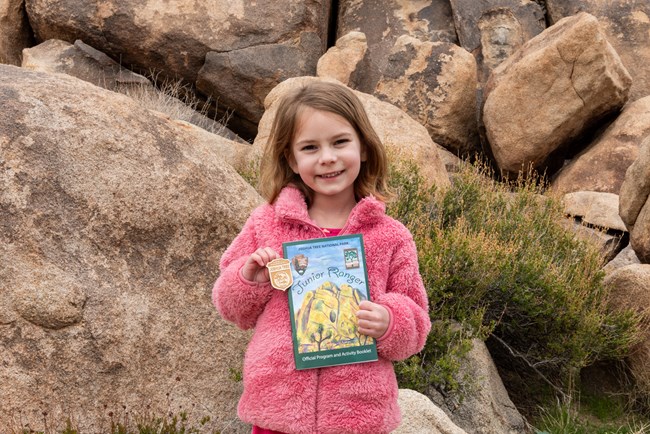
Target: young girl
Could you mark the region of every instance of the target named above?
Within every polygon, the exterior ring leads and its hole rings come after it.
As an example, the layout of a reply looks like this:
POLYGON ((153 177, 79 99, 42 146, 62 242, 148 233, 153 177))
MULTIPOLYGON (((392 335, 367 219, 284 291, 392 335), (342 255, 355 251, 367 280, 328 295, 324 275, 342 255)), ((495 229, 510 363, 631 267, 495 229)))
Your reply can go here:
POLYGON ((253 433, 387 433, 399 426, 400 414, 397 402, 398 388, 391 361, 405 359, 423 348, 430 326, 427 297, 418 269, 416 249, 410 233, 405 227, 385 214, 387 162, 384 149, 357 97, 347 87, 327 82, 313 82, 286 96, 279 106, 264 154, 261 169, 261 189, 268 202, 255 210, 240 233, 223 255, 220 263, 221 273, 213 289, 213 301, 223 317, 244 329, 256 327, 244 361, 244 390, 238 408, 240 419, 254 425, 253 433), (281 256, 283 242, 356 233, 363 234, 371 301, 363 301, 357 314, 359 331, 376 339, 379 361, 304 370, 295 370, 287 293, 270 287, 267 263, 281 256))

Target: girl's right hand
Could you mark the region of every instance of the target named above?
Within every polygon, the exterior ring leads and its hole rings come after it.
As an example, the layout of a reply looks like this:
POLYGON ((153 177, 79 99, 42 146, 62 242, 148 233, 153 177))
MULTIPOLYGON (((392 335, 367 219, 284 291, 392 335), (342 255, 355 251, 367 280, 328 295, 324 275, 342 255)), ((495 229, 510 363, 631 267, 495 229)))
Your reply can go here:
POLYGON ((270 278, 266 265, 274 259, 280 258, 279 254, 269 247, 264 247, 256 250, 247 260, 241 269, 242 277, 247 280, 259 283, 264 283, 269 282, 270 278))

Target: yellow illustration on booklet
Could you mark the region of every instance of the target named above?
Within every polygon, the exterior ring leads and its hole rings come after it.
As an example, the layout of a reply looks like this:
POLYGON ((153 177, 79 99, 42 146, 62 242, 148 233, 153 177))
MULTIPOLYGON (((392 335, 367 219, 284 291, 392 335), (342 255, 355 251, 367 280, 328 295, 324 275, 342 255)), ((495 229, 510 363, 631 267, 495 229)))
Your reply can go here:
POLYGON ((343 364, 358 363, 378 360, 374 339, 358 332, 356 314, 362 301, 369 300, 369 291, 362 235, 356 234, 345 236, 322 238, 283 244, 284 257, 290 261, 293 283, 289 292, 289 301, 291 316, 294 346, 294 355, 297 369, 305 369, 343 364))

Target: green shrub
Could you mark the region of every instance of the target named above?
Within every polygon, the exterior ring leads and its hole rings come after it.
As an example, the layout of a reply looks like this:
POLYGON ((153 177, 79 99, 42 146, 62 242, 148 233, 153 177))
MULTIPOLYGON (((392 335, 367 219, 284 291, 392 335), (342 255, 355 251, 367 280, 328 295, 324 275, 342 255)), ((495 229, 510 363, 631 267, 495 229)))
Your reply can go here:
POLYGON ((402 163, 392 168, 391 185, 397 193, 397 200, 389 206, 389 213, 402 222, 411 230, 418 248, 420 269, 429 297, 431 319, 435 324, 423 352, 395 365, 401 386, 424 392, 430 383, 443 393, 463 391, 464 380, 458 377, 457 367, 469 348, 470 339, 492 336, 503 345, 508 355, 521 359, 558 390, 570 391, 580 369, 598 360, 622 358, 638 337, 638 318, 631 312, 611 313, 607 309, 608 290, 603 286, 602 259, 597 247, 579 239, 561 224, 564 219, 559 201, 555 198, 541 195, 543 181, 532 177, 509 184, 496 182, 485 167, 465 165, 453 178, 452 186, 443 192, 423 187, 426 183, 413 163, 402 163))
POLYGON ((614 407, 614 414, 608 411, 605 419, 590 417, 589 413, 577 403, 556 401, 555 405, 549 408, 542 409, 541 413, 534 423, 537 428, 535 434, 638 434, 647 433, 650 428, 650 424, 646 421, 626 417, 620 407, 620 403, 612 398, 600 397, 604 405, 610 405, 614 407))

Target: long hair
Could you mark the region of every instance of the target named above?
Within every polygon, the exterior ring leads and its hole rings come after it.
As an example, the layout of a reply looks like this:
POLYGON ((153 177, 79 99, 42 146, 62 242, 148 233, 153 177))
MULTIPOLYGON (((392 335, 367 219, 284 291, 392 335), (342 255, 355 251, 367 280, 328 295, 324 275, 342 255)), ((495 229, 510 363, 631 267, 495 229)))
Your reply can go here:
POLYGON ((289 163, 293 157, 292 152, 292 143, 296 133, 298 119, 303 110, 308 107, 316 110, 329 112, 343 117, 355 130, 360 139, 361 149, 366 155, 366 161, 362 162, 359 174, 354 183, 354 193, 357 201, 367 196, 372 195, 383 201, 389 200, 390 195, 387 184, 387 157, 384 147, 369 120, 362 104, 358 98, 349 88, 335 83, 316 81, 303 86, 289 93, 280 101, 263 154, 260 170, 260 191, 270 204, 274 202, 282 189, 289 184, 293 184, 303 192, 309 207, 313 198, 313 192, 291 168, 289 163))

